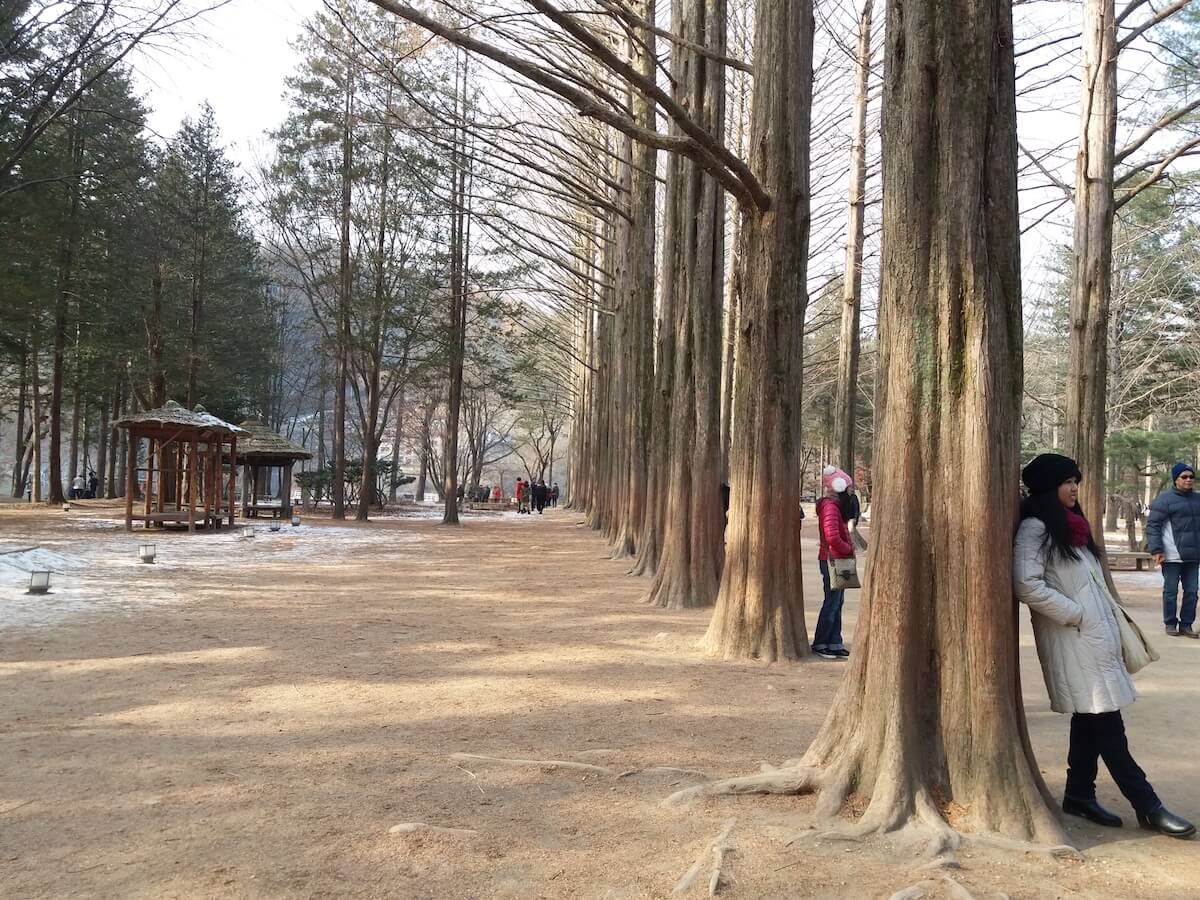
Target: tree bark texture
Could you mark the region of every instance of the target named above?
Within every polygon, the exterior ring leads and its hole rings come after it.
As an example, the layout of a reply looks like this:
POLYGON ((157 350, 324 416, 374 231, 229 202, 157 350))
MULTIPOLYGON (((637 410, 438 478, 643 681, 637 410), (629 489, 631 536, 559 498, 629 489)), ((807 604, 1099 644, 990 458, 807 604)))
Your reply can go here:
POLYGON ((19 378, 14 435, 15 441, 10 493, 13 498, 20 498, 24 492, 23 462, 28 441, 32 439, 33 423, 29 427, 30 438, 26 439, 26 408, 28 397, 29 353, 25 352, 21 356, 19 364, 19 378))
POLYGON ((449 289, 450 308, 448 341, 450 354, 447 411, 443 445, 442 497, 445 507, 442 524, 459 525, 457 498, 459 431, 462 400, 466 329, 468 244, 469 239, 468 186, 467 176, 470 162, 466 147, 467 64, 465 51, 458 51, 459 60, 456 65, 456 100, 458 111, 452 156, 451 223, 449 289))
MULTIPOLYGON (((648 599, 655 607, 675 609, 711 606, 716 601, 724 552, 720 485, 722 480, 720 416, 725 197, 721 185, 691 160, 679 157, 676 178, 666 200, 666 217, 675 219, 664 259, 664 278, 673 284, 672 319, 663 321, 674 343, 672 388, 666 426, 670 442, 664 483, 658 486, 658 502, 665 502, 661 551, 648 599)), ((694 51, 675 46, 672 56, 672 73, 678 95, 705 130, 719 139, 724 139, 725 67, 694 51)), ((673 32, 720 55, 726 52, 726 5, 724 0, 675 0, 672 8, 673 32)))
POLYGON ((32 464, 30 497, 31 503, 40 503, 42 499, 41 483, 42 479, 42 437, 41 424, 43 415, 39 365, 40 346, 36 332, 31 341, 30 358, 32 423, 31 456, 32 464))
MULTIPOLYGON (((800 428, 803 320, 807 303, 806 277, 810 228, 809 143, 812 98, 813 12, 810 0, 758 0, 755 17, 755 73, 749 148, 751 167, 772 198, 770 208, 745 208, 738 253, 742 294, 738 327, 730 468, 731 493, 725 559, 714 615, 703 643, 708 652, 725 658, 796 659, 809 652, 804 620, 799 531, 800 428)), ((721 512, 716 480, 703 486, 714 510, 721 512)))
POLYGON ((945 816, 951 804, 963 811, 956 819, 971 829, 1061 845, 1065 839, 1028 743, 1019 678, 1016 605, 1012 597, 1010 524, 1016 517, 1022 375, 1022 339, 1016 161, 1016 128, 1011 0, 971 0, 953 7, 930 0, 888 5, 883 132, 883 260, 880 321, 880 370, 872 526, 866 585, 851 667, 819 734, 801 764, 823 772, 817 815, 835 815, 851 791, 868 803, 856 831, 891 830, 914 821, 932 827, 937 842, 948 838, 945 816))
POLYGON ((1076 459, 1085 475, 1080 491, 1080 501, 1090 519, 1096 541, 1103 547, 1104 477, 1104 447, 1107 425, 1107 349, 1111 292, 1114 208, 1113 187, 1116 131, 1117 79, 1116 17, 1114 0, 1086 0, 1084 5, 1082 83, 1079 144, 1077 148, 1074 233, 1066 409, 1066 451, 1076 459))
MULTIPOLYGON (((367 522, 377 483, 376 458, 382 436, 380 432, 380 417, 382 402, 382 369, 384 362, 384 341, 387 328, 387 296, 385 282, 385 254, 386 250, 391 131, 387 128, 384 132, 380 177, 380 199, 378 228, 376 233, 374 302, 371 341, 370 368, 367 387, 367 415, 364 423, 363 462, 359 490, 359 503, 355 519, 367 522)), ((389 80, 384 108, 392 108, 392 84, 389 80)))
POLYGON ((837 377, 835 421, 838 463, 853 476, 856 469, 855 452, 860 335, 862 268, 865 227, 866 152, 873 0, 865 0, 860 19, 855 72, 855 91, 851 127, 851 148, 846 257, 842 288, 841 323, 837 377))
POLYGON ((79 121, 79 110, 74 110, 70 117, 68 137, 73 177, 69 178, 65 227, 60 241, 58 283, 54 317, 53 355, 49 419, 49 504, 60 504, 64 501, 61 454, 62 445, 62 406, 65 353, 69 305, 74 294, 74 272, 81 239, 80 215, 83 169, 84 140, 79 121))
POLYGON ((350 234, 354 153, 352 118, 354 114, 354 74, 347 65, 342 129, 341 196, 341 220, 337 328, 337 338, 335 342, 336 364, 334 407, 334 469, 332 483, 333 519, 344 519, 346 511, 345 480, 346 450, 346 413, 349 372, 349 355, 351 351, 351 296, 353 281, 351 262, 350 234))

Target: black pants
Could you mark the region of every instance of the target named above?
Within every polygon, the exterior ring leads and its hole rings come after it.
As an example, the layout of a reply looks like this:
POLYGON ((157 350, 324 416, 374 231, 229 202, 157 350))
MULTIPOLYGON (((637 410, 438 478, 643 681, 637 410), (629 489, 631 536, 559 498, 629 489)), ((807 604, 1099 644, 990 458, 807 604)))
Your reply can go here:
POLYGON ((1095 799, 1095 781, 1098 769, 1098 760, 1102 758, 1119 789, 1137 812, 1148 813, 1158 809, 1161 803, 1145 775, 1130 753, 1121 713, 1116 711, 1097 714, 1076 713, 1071 718, 1066 795, 1083 801, 1095 799))

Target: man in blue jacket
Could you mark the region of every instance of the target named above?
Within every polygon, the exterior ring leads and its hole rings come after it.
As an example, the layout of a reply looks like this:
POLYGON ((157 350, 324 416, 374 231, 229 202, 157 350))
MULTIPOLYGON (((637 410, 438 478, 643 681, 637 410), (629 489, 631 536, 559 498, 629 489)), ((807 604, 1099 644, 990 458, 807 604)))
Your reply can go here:
POLYGON ((1160 494, 1152 503, 1146 527, 1147 544, 1155 562, 1161 566, 1164 580, 1163 611, 1166 634, 1173 636, 1183 636, 1195 639, 1200 637, 1193 629, 1197 607, 1198 582, 1200 578, 1200 496, 1194 491, 1195 473, 1193 466, 1177 462, 1172 470, 1173 487, 1160 494), (1183 599, 1177 615, 1178 588, 1182 581, 1183 599))

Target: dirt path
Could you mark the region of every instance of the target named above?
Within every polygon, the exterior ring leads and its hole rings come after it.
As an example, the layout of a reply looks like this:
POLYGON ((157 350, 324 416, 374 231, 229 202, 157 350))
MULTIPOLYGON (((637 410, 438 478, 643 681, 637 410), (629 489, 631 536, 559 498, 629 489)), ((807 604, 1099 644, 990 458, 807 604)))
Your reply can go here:
MULTIPOLYGON (((210 535, 159 536, 160 565, 131 562, 136 541, 104 521, 114 510, 95 507, 82 516, 0 507, 0 550, 36 543, 61 561, 54 596, 37 602, 0 578, 0 897, 189 898, 663 898, 731 816, 736 818, 724 894, 746 898, 881 898, 924 878, 928 897, 956 897, 949 876, 982 897, 1200 898, 1196 844, 1069 824, 1085 862, 992 851, 965 851, 961 870, 931 873, 891 841, 783 843, 809 825, 808 798, 742 798, 664 810, 659 801, 696 776, 664 767, 721 775, 749 772, 800 753, 815 732, 845 667, 833 661, 770 667, 712 662, 693 649, 706 624, 705 612, 662 613, 638 603, 646 582, 630 578, 571 512, 473 519, 457 532, 417 519, 334 528, 320 522, 251 539, 210 535), (453 754, 568 762, 596 767, 517 766, 453 754), (417 822, 475 833, 393 832, 394 826, 417 822)), ((1136 755, 1172 809, 1200 819, 1195 762, 1198 643, 1162 637, 1163 660, 1137 678, 1143 697, 1126 716, 1136 755)), ((1049 713, 1028 632, 1022 649, 1032 735, 1052 788, 1061 789, 1067 720, 1049 713)), ((1122 577, 1148 634, 1160 633, 1153 577, 1122 577)), ((808 588, 810 628, 820 596, 814 562, 808 588)), ((1101 781, 1101 799, 1128 813, 1109 781, 1101 781)), ((708 869, 688 896, 706 896, 708 869)), ((856 605, 846 609, 850 642, 856 605)))

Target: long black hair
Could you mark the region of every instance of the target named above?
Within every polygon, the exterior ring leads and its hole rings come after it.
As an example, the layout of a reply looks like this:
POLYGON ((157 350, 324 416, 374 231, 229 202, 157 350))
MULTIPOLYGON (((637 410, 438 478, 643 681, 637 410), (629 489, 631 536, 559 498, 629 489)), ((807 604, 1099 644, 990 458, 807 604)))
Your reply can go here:
POLYGON ((848 522, 853 516, 853 511, 854 507, 852 493, 848 490, 837 493, 836 500, 841 518, 843 522, 848 522))
MULTIPOLYGON (((1042 521, 1046 529, 1043 545, 1047 550, 1049 556, 1075 560, 1080 559, 1078 549, 1072 542, 1066 515, 1067 509, 1059 499, 1056 490, 1042 492, 1028 496, 1021 502, 1019 519, 1036 518, 1042 521)), ((1099 560, 1100 552, 1089 531, 1087 549, 1099 560)), ((1077 514, 1085 517, 1081 506, 1077 501, 1073 511, 1077 514)))

